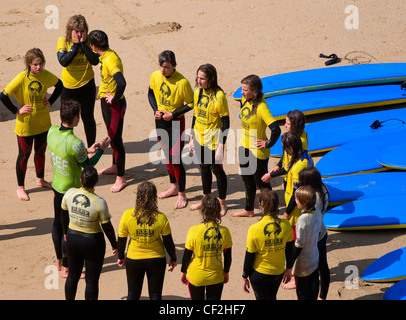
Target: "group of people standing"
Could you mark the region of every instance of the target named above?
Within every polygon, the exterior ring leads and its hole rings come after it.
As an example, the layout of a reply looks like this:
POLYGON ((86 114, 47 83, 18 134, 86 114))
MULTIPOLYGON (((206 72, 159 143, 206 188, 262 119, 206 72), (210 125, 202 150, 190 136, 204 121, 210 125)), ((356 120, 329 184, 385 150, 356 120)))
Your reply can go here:
MULTIPOLYGON (((158 139, 165 156, 170 182, 169 189, 159 193, 151 182, 142 182, 138 187, 135 208, 125 211, 121 219, 117 239, 110 218, 107 203, 93 192, 100 174, 113 174, 117 178, 110 191, 119 192, 126 186, 125 169, 125 153, 122 135, 126 103, 124 94, 126 83, 121 58, 110 48, 106 33, 98 29, 89 33, 85 18, 81 14, 70 17, 66 27, 66 34, 57 40, 57 58, 62 67, 62 80, 44 68, 45 57, 39 48, 30 49, 25 56, 26 69, 10 82, 0 95, 0 99, 9 110, 17 115, 15 132, 17 136, 19 152, 16 164, 18 186, 17 195, 20 200, 30 200, 24 186, 27 163, 33 145, 37 184, 54 190, 54 219, 52 235, 59 268, 67 279, 65 289, 66 299, 75 299, 77 284, 82 275, 84 260, 86 264, 86 299, 98 299, 98 282, 105 252, 104 231, 118 259, 118 265, 127 267, 128 299, 139 299, 145 272, 148 278, 150 299, 161 299, 166 262, 165 249, 170 258, 170 272, 176 267, 176 253, 169 222, 165 214, 158 210, 157 200, 177 195, 176 208, 187 207, 186 186, 186 173, 181 154, 184 145, 185 113, 193 110, 192 131, 189 142, 189 151, 198 161, 202 179, 203 199, 190 208, 201 211, 202 223, 190 228, 185 244, 181 272, 181 281, 188 285, 192 299, 220 299, 224 283, 227 283, 231 260, 232 241, 230 231, 220 223, 226 213, 227 177, 223 166, 224 150, 230 125, 230 117, 227 99, 218 82, 216 68, 210 64, 201 65, 196 71, 196 89, 193 90, 188 80, 177 71, 175 54, 167 49, 158 55, 159 69, 151 74, 148 92, 148 101, 153 110, 158 139), (94 111, 96 96, 101 102, 102 115, 107 129, 107 137, 97 144, 94 111), (97 172, 94 167, 110 144, 113 153, 112 166, 97 172), (49 109, 59 96, 61 98, 60 125, 51 125, 49 109), (44 180, 45 154, 47 145, 52 159, 53 175, 52 184, 44 180), (87 145, 72 133, 82 118, 87 145), (100 89, 96 95, 93 66, 100 64, 100 89), (212 174, 217 180, 218 198, 212 195, 212 174), (45 98, 49 87, 55 87, 51 97, 45 98), (10 96, 16 97, 19 107, 12 103, 10 96), (125 256, 127 237, 131 239, 125 256)), ((259 203, 264 217, 249 229, 243 277, 243 289, 248 292, 251 283, 257 299, 276 299, 276 293, 281 281, 287 284, 292 277, 292 266, 295 261, 296 286, 299 299, 315 299, 319 290, 319 268, 320 272, 322 298, 326 298, 329 280, 325 246, 327 234, 323 228, 322 217, 328 206, 328 193, 307 152, 307 136, 304 130, 304 115, 296 109, 287 115, 285 127, 288 131, 281 137, 284 154, 277 166, 268 172, 270 149, 280 137, 281 130, 264 99, 261 79, 256 75, 250 75, 241 80, 242 94, 240 113, 242 134, 239 142, 238 159, 246 194, 245 209, 231 215, 238 217, 253 217, 257 187, 261 192, 259 203), (285 192, 286 212, 282 220, 278 215, 279 197, 271 190, 270 179, 285 175, 285 192), (307 167, 313 178, 306 182, 300 178, 307 167), (266 127, 271 130, 271 136, 267 140, 266 127)))

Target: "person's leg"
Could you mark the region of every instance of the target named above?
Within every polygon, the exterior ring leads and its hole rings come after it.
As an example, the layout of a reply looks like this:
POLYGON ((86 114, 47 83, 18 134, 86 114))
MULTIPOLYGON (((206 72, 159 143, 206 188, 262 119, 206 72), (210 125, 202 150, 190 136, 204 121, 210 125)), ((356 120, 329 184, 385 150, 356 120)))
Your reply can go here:
POLYGON ((206 300, 221 300, 221 297, 223 289, 224 284, 222 281, 221 283, 212 285, 206 286, 206 300))
POLYGON ((251 274, 250 279, 251 285, 254 291, 255 296, 257 300, 276 300, 277 293, 283 277, 283 275, 266 275, 255 271, 251 274))
POLYGON ((76 295, 78 282, 80 278, 84 263, 84 258, 82 254, 82 248, 81 248, 88 239, 77 235, 68 234, 67 248, 69 271, 65 284, 65 296, 66 300, 74 300, 76 295))
POLYGON ((94 78, 87 83, 87 84, 80 88, 76 89, 78 98, 81 104, 81 117, 83 124, 87 142, 88 147, 92 146, 96 140, 96 122, 94 116, 94 112, 96 93, 96 88, 94 78))
POLYGON ((205 286, 196 286, 192 285, 188 280, 188 287, 191 299, 192 300, 204 300, 205 298, 205 286))
POLYGON ((99 293, 99 280, 104 260, 106 245, 103 233, 98 233, 95 237, 95 239, 89 239, 88 244, 84 249, 85 264, 86 268, 85 281, 86 281, 85 298, 87 300, 97 300, 99 293))
POLYGON ((147 259, 150 260, 145 262, 149 264, 148 265, 147 270, 148 288, 150 300, 162 300, 162 293, 165 274, 166 264, 166 258, 165 258, 147 259))
POLYGON ((16 162, 16 172, 18 185, 17 188, 17 195, 20 200, 24 201, 28 201, 29 197, 25 190, 25 178, 27 166, 27 163, 31 153, 33 144, 33 136, 27 137, 23 137, 17 136, 18 147, 19 151, 18 156, 16 162))
POLYGON ((128 290, 128 294, 127 299, 130 300, 139 300, 141 295, 143 284, 144 277, 146 270, 144 264, 142 260, 133 260, 126 257, 126 270, 128 290))
POLYGON ((47 146, 47 137, 48 131, 34 136, 34 159, 36 174, 36 184, 39 186, 45 187, 49 189, 52 189, 52 185, 48 181, 44 180, 45 157, 45 154, 47 146))
POLYGON ((328 235, 327 234, 318 242, 319 258, 319 264, 318 266, 320 278, 320 296, 319 294, 320 299, 324 300, 327 298, 327 294, 329 289, 330 281, 330 272, 327 260, 327 252, 326 243, 328 235))
POLYGON ((64 237, 61 220, 60 218, 61 212, 61 205, 63 194, 58 193, 55 189, 54 192, 54 200, 53 198, 54 206, 54 217, 52 229, 52 238, 56 255, 57 260, 58 260, 57 264, 58 270, 61 270, 61 277, 66 278, 68 274, 68 262, 66 244, 64 237))
POLYGON ((125 151, 122 136, 123 127, 125 110, 126 110, 126 101, 123 97, 117 104, 108 104, 104 98, 101 99, 102 113, 105 124, 108 132, 108 136, 110 137, 113 156, 112 166, 103 170, 99 171, 99 174, 113 174, 117 175, 116 180, 111 189, 112 192, 120 192, 126 185, 126 180, 124 175, 125 169, 125 151))

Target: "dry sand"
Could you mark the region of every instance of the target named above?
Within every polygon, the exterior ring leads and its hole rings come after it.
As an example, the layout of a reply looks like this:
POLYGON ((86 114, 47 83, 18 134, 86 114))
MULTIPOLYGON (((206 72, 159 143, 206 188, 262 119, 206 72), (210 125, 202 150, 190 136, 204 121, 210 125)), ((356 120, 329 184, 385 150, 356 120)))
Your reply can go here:
MULTIPOLYGON (((153 115, 147 100, 147 92, 150 74, 157 69, 157 54, 166 49, 173 50, 177 55, 178 69, 194 86, 195 71, 199 65, 209 62, 215 65, 218 71, 220 84, 226 92, 231 113, 231 128, 237 130, 240 124, 238 117, 239 104, 231 98, 242 78, 253 73, 263 76, 292 71, 324 67, 324 60, 318 55, 335 53, 341 57, 352 51, 366 51, 381 62, 403 62, 406 55, 403 45, 406 11, 403 0, 360 1, 320 0, 288 1, 255 0, 249 1, 229 0, 209 1, 187 0, 183 1, 151 0, 52 1, 59 11, 59 29, 46 29, 44 22, 50 14, 44 10, 51 2, 42 0, 30 1, 16 0, 2 3, 0 22, 0 87, 4 88, 23 68, 22 57, 29 48, 38 47, 44 51, 47 61, 46 68, 60 77, 61 68, 56 58, 56 43, 59 36, 63 35, 66 22, 71 15, 81 13, 86 17, 90 30, 102 29, 109 35, 111 48, 117 52, 123 61, 127 86, 125 94, 128 106, 123 136, 127 155, 126 176, 130 184, 121 192, 115 195, 109 191, 114 177, 101 177, 95 192, 107 200, 116 231, 123 211, 134 206, 136 185, 145 179, 155 182, 160 192, 169 186, 166 166, 152 164, 149 159, 149 151, 156 142, 148 140, 154 129, 153 115), (359 29, 347 29, 344 22, 349 15, 344 10, 351 3, 359 8, 359 29)), ((35 187, 35 172, 31 155, 26 178, 26 187, 31 198, 28 203, 17 200, 16 191, 15 160, 17 155, 17 144, 14 132, 15 118, 4 106, 0 108, 0 123, 2 138, 0 149, 0 174, 3 182, 0 186, 0 299, 44 300, 64 300, 64 280, 60 278, 55 284, 58 289, 46 289, 47 266, 53 266, 56 262, 51 236, 53 213, 53 191, 35 187)), ((379 300, 391 283, 378 284, 359 282, 358 287, 346 288, 345 280, 362 273, 370 263, 387 252, 403 247, 406 240, 403 229, 359 232, 329 232, 328 247, 328 260, 331 270, 330 300, 379 300)), ((247 228, 259 219, 258 209, 254 218, 233 218, 231 213, 244 207, 244 190, 242 181, 238 174, 238 166, 235 158, 224 166, 229 178, 228 204, 230 209, 222 223, 230 229, 233 239, 233 262, 230 273, 230 281, 224 288, 223 299, 254 300, 254 293, 244 294, 241 284, 241 276, 247 228)), ((169 217, 180 263, 188 227, 200 222, 199 213, 188 210, 190 205, 198 201, 202 194, 200 175, 196 164, 187 167, 187 193, 189 200, 188 209, 174 210, 175 198, 159 200, 160 209, 169 217)), ((119 269, 108 245, 100 283, 100 299, 113 300, 125 299, 127 294, 125 270, 119 269)), ((180 283, 180 265, 171 273, 166 274, 163 299, 188 299, 187 288, 180 283)), ((96 100, 97 141, 107 135, 101 115, 100 102, 96 100)), ((278 299, 296 300, 295 292, 279 289, 278 299)), ((59 124, 59 99, 51 109, 52 124, 59 124)), ((111 164, 111 151, 107 151, 96 168, 102 168, 111 164)), ((283 200, 282 179, 274 179, 271 184, 283 200)), ((52 177, 51 162, 47 153, 45 178, 50 181, 52 177)), ((84 281, 80 281, 77 298, 83 299, 84 281)), ((337 115, 326 114, 321 116, 308 117, 308 122, 337 115)), ((85 138, 82 123, 75 131, 77 137, 85 138)), ((96 84, 100 84, 98 67, 94 68, 96 84)), ((190 128, 192 113, 186 115, 186 127, 190 128)), ((149 297, 144 285, 143 298, 149 297)), ((270 167, 278 161, 271 158, 270 167)), ((344 60, 341 65, 350 64, 344 60)))

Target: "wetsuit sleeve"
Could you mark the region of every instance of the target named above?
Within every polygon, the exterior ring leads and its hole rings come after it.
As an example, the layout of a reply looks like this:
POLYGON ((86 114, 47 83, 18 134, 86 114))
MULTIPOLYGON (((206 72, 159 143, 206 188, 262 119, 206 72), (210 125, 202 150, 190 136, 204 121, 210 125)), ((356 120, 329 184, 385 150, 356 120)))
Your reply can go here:
POLYGON ((153 90, 154 89, 149 88, 148 93, 148 100, 152 109, 154 110, 154 112, 158 111, 158 108, 155 96, 153 90))
POLYGON ((294 245, 292 245, 292 267, 297 258, 300 254, 302 250, 302 248, 297 247, 294 245))
POLYGON ((163 243, 166 250, 169 256, 172 261, 176 262, 177 258, 176 255, 176 251, 173 239, 171 234, 164 236, 162 236, 163 243))
POLYGON ((113 249, 116 249, 117 247, 117 242, 116 240, 114 228, 110 220, 109 222, 102 224, 101 223, 102 228, 110 243, 113 249))
POLYGON ((89 158, 88 156, 83 162, 79 163, 82 168, 84 168, 90 166, 95 166, 104 152, 102 149, 98 149, 93 157, 89 158))
POLYGON ((178 109, 173 112, 172 111, 173 118, 176 118, 180 116, 185 113, 190 111, 194 109, 189 106, 190 105, 185 104, 184 106, 178 109))
POLYGON ((280 169, 271 173, 270 174, 272 178, 280 176, 287 174, 287 173, 286 169, 282 168, 283 169, 280 169))
POLYGON ((125 257, 125 249, 127 241, 127 237, 118 237, 117 248, 118 255, 118 259, 123 260, 125 257))
POLYGON ((222 133, 221 140, 223 144, 225 144, 227 139, 228 131, 230 127, 230 120, 229 116, 223 116, 225 117, 221 117, 222 127, 222 133))
POLYGON ((192 258, 193 253, 194 252, 185 248, 182 260, 181 272, 186 272, 190 262, 192 258))
POLYGON ((63 89, 63 84, 61 80, 59 78, 58 81, 52 94, 48 100, 51 105, 57 100, 61 93, 63 89))
POLYGON ((61 209, 60 216, 61 223, 63 231, 63 232, 66 236, 68 228, 69 224, 69 214, 67 210, 61 209))
POLYGON ((243 268, 243 278, 247 278, 251 275, 254 270, 253 267, 255 259, 255 253, 251 253, 247 251, 246 250, 245 256, 243 268))
POLYGON ((3 92, 1 92, 0 95, 0 101, 2 101, 6 108, 11 112, 16 115, 19 109, 14 105, 9 97, 3 92))
POLYGON ((194 129, 195 122, 196 120, 196 118, 193 114, 191 129, 194 129))
POLYGON ((281 133, 281 130, 276 120, 268 126, 271 131, 271 136, 269 140, 265 143, 265 147, 267 148, 270 148, 275 144, 279 137, 281 133))
POLYGON ((294 186, 292 195, 289 202, 289 203, 286 208, 285 211, 289 216, 291 212, 292 212, 296 205, 295 198, 295 193, 297 189, 297 187, 296 189, 294 186))
POLYGON ((112 104, 114 104, 118 103, 118 102, 123 95, 126 87, 126 81, 122 73, 120 72, 116 72, 113 76, 113 77, 117 84, 116 92, 112 100, 112 104))
POLYGON ((224 257, 224 271, 225 273, 229 273, 229 272, 231 265, 232 260, 232 256, 231 251, 232 253, 231 247, 229 248, 224 249, 223 253, 224 257))
POLYGON ((80 45, 82 49, 83 52, 90 63, 95 66, 96 65, 99 63, 99 59, 100 55, 94 52, 86 43, 87 42, 81 42, 80 45))
POLYGON ((74 43, 71 48, 68 52, 61 50, 62 51, 58 51, 57 56, 59 62, 63 67, 67 67, 73 60, 75 56, 80 45, 79 43, 74 43))
POLYGON ((285 251, 286 267, 288 269, 292 269, 294 262, 294 261, 296 258, 294 260, 293 252, 294 254, 294 241, 291 241, 286 243, 285 251))

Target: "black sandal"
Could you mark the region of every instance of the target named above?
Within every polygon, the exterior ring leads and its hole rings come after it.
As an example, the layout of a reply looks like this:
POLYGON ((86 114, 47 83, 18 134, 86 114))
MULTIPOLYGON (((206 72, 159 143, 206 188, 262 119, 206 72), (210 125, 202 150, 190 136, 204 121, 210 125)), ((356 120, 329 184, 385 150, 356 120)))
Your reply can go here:
POLYGON ((325 63, 326 66, 334 64, 341 62, 341 58, 340 58, 335 54, 334 53, 328 56, 324 55, 325 54, 320 54, 319 57, 321 58, 332 59, 327 61, 325 63))

